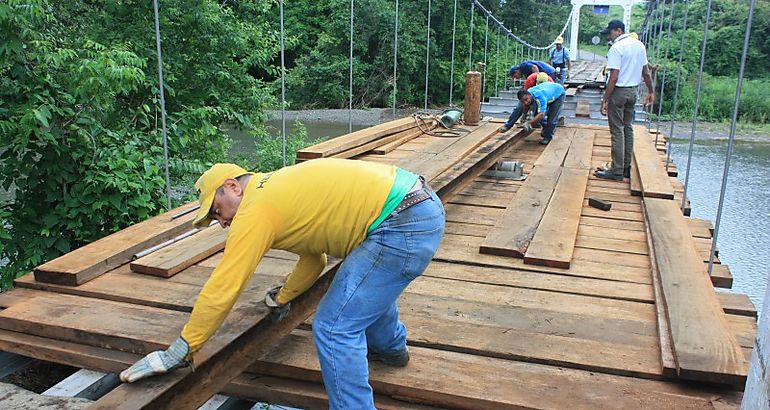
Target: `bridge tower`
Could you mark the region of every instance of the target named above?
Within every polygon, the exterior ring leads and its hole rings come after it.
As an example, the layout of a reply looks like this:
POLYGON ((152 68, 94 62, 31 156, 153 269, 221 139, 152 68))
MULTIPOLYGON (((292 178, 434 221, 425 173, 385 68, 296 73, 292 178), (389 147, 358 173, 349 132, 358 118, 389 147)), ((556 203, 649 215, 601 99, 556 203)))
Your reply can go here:
POLYGON ((645 1, 635 0, 572 0, 573 11, 572 16, 570 42, 570 52, 576 59, 579 55, 578 50, 578 42, 580 15, 580 9, 584 6, 588 5, 595 6, 601 5, 620 6, 624 8, 623 20, 627 32, 631 32, 630 21, 632 8, 634 4, 645 3, 645 1))

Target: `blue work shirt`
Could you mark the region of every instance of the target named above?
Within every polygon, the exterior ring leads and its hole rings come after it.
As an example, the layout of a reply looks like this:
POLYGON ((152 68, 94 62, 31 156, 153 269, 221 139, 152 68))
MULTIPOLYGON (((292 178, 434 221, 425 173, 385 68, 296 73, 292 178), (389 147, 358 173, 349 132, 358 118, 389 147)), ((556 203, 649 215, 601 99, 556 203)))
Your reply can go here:
POLYGON ((540 72, 544 72, 550 76, 553 77, 555 73, 555 69, 550 65, 546 63, 541 61, 525 60, 519 65, 519 69, 525 78, 532 74, 532 65, 537 66, 540 72))
POLYGON ((562 47, 561 50, 557 50, 554 46, 550 53, 550 59, 552 63, 560 65, 562 64, 566 64, 566 62, 571 60, 569 52, 566 48, 562 47))
POLYGON ((563 86, 556 82, 546 82, 530 88, 527 90, 532 96, 534 101, 536 101, 538 105, 538 112, 543 112, 544 114, 547 110, 547 105, 565 94, 565 90, 563 86))

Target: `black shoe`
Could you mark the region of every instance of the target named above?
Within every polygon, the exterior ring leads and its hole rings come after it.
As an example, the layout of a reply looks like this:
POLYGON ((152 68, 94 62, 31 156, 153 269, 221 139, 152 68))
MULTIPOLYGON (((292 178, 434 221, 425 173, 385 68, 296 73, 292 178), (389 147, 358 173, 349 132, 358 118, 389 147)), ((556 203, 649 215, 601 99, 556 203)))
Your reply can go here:
POLYGON ((610 170, 606 170, 600 171, 602 170, 598 171, 595 171, 594 174, 597 177, 602 179, 615 180, 622 180, 624 176, 616 174, 615 174, 610 170))
POLYGON ((624 167, 623 177, 626 178, 630 178, 631 176, 631 169, 630 167, 626 167, 625 169, 624 167))
POLYGON ((368 350, 367 359, 370 361, 380 361, 385 364, 389 366, 398 367, 402 367, 406 366, 410 359, 408 349, 404 349, 404 350, 396 353, 388 354, 379 353, 372 350, 368 350))
POLYGON ((548 145, 552 139, 553 138, 542 138, 538 143, 538 144, 543 145, 548 145))

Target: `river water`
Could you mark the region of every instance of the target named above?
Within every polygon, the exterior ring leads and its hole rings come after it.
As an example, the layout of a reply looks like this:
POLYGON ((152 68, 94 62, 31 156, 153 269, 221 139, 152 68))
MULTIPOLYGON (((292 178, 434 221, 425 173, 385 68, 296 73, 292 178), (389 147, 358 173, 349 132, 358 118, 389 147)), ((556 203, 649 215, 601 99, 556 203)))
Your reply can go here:
MULTIPOLYGON (((721 262, 729 266, 734 278, 732 291, 747 294, 760 312, 770 265, 770 197, 768 187, 770 180, 770 143, 738 141, 734 146, 717 243, 721 262)), ((726 141, 697 141, 694 145, 688 191, 694 217, 715 221, 717 212, 727 145, 726 141)), ((674 139, 672 145, 672 157, 680 170, 679 179, 684 183, 689 145, 689 141, 674 139)))

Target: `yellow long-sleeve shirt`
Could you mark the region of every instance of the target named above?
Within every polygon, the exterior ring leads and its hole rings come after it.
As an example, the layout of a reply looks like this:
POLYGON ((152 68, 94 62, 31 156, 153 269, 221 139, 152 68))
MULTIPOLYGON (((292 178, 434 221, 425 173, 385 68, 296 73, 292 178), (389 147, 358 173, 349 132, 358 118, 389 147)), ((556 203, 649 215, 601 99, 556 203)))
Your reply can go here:
POLYGON ((254 174, 246 185, 241 203, 230 227, 223 258, 204 286, 195 304, 191 315, 182 332, 182 337, 189 343, 191 352, 195 352, 220 326, 254 273, 262 257, 271 248, 286 250, 298 254, 300 258, 277 297, 279 303, 286 303, 305 291, 316 281, 326 264, 326 255, 344 258, 366 238, 368 228, 380 215, 396 178, 397 167, 368 162, 337 159, 317 159, 266 174, 254 174))

